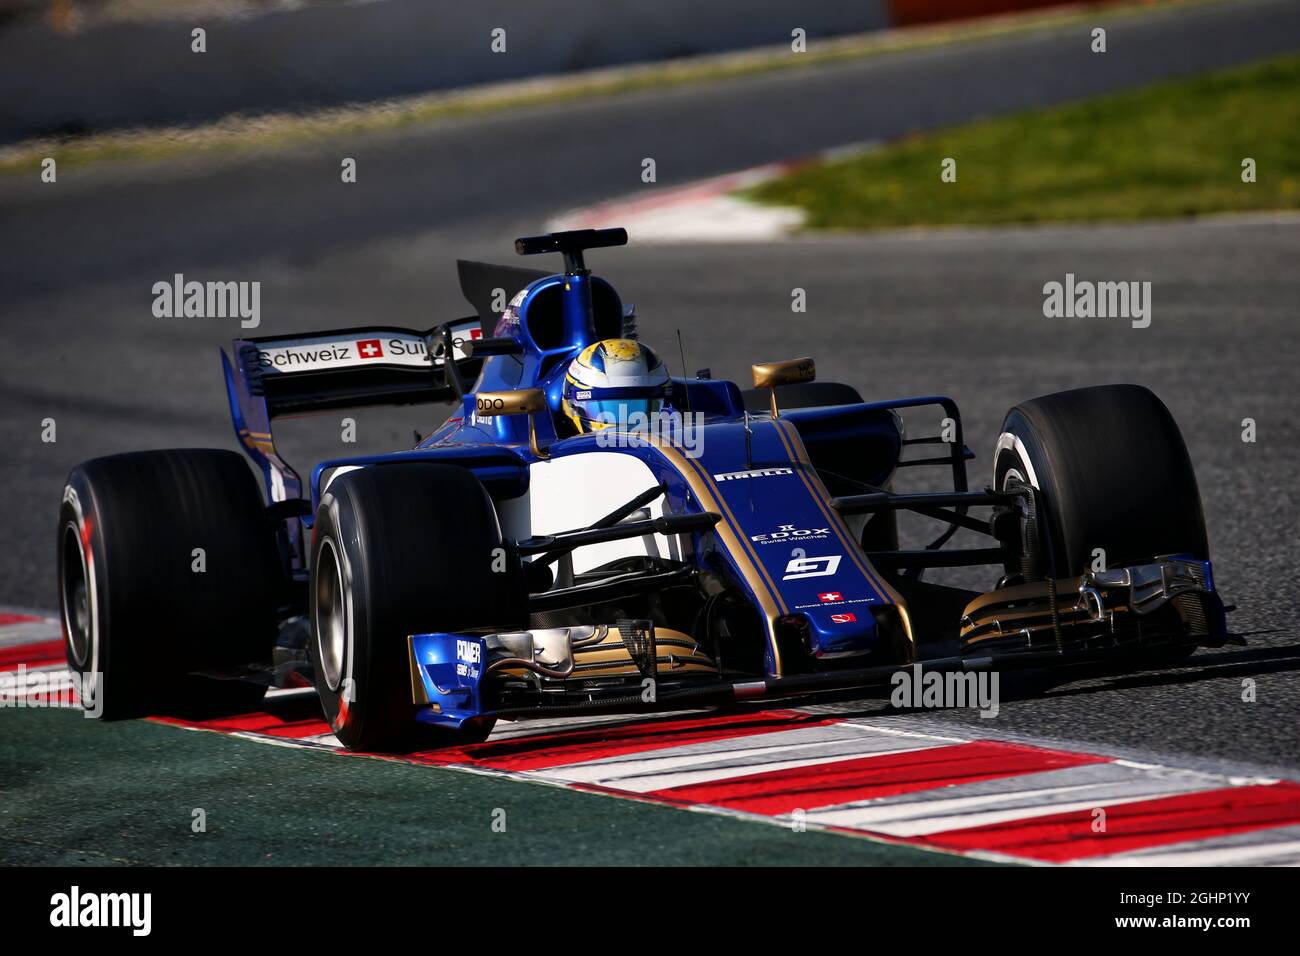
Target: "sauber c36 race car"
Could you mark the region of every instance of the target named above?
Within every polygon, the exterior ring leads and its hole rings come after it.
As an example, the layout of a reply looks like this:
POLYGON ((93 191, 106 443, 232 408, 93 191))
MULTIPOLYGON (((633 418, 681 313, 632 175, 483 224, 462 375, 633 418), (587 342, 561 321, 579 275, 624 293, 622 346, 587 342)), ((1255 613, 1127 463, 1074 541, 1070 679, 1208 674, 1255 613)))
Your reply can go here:
POLYGON ((584 249, 625 244, 626 232, 616 229, 559 233, 517 240, 519 254, 561 253, 563 274, 460 261, 461 286, 478 314, 422 332, 385 326, 237 340, 222 366, 236 434, 266 484, 262 491, 238 453, 218 450, 145 451, 89 460, 72 471, 61 500, 58 560, 66 649, 87 706, 108 718, 176 710, 239 711, 256 707, 267 687, 315 684, 325 715, 345 747, 370 751, 483 739, 497 719, 682 709, 837 689, 888 686, 892 674, 916 663, 948 672, 1114 659, 1170 658, 1228 641, 1224 606, 1215 590, 1199 493, 1183 439, 1167 408, 1139 385, 1104 385, 1037 397, 1010 409, 993 451, 989 484, 971 490, 959 408, 946 396, 865 402, 851 385, 817 381, 812 358, 754 364, 750 389, 700 373, 642 381, 658 367, 613 287, 584 267, 584 249), (408 451, 320 461, 306 484, 278 453, 271 425, 280 417, 372 405, 453 402, 452 417, 408 451), (927 569, 987 565, 991 589, 982 593, 924 581, 927 569), (903 509, 933 521, 934 537, 924 547, 900 548, 896 516, 903 509), (903 475, 921 467, 951 474, 951 489, 931 494, 898 490, 903 475), (619 363, 637 367, 639 396, 620 407, 619 363), (596 405, 641 413, 589 422, 577 413, 596 405), (949 547, 960 528, 984 536, 984 547, 949 547), (918 436, 904 430, 902 414, 929 425, 918 436), (491 303, 503 292, 518 291, 499 315, 491 303))

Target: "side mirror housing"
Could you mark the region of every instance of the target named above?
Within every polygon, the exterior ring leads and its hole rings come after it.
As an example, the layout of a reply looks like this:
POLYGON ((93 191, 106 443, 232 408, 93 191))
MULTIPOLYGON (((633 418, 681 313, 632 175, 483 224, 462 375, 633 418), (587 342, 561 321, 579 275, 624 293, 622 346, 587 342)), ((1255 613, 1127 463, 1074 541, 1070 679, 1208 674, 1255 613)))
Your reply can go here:
POLYGON ((797 384, 815 381, 816 376, 815 361, 808 357, 752 365, 752 377, 753 387, 770 389, 771 413, 774 420, 780 416, 776 396, 776 388, 780 385, 797 384))
POLYGON ((545 459, 549 455, 538 445, 534 415, 547 411, 548 407, 544 390, 534 388, 507 391, 479 392, 475 394, 475 408, 478 416, 487 417, 525 415, 529 415, 529 437, 530 449, 538 458, 545 459))
POLYGON ((478 392, 475 396, 477 414, 481 417, 507 416, 536 413, 545 410, 547 406, 544 390, 534 388, 517 390, 488 392, 478 392))

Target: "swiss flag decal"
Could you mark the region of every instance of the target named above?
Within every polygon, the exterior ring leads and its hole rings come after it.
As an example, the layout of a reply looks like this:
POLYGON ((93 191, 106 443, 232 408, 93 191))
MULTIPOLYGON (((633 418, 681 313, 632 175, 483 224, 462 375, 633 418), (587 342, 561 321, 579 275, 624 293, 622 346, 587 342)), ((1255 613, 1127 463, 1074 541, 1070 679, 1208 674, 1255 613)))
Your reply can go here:
POLYGON ((826 592, 818 594, 818 599, 823 603, 837 602, 843 600, 842 593, 838 592, 826 592))
POLYGON ((383 348, 381 340, 375 339, 369 340, 359 340, 356 344, 359 357, 365 359, 369 359, 380 358, 384 356, 383 348))

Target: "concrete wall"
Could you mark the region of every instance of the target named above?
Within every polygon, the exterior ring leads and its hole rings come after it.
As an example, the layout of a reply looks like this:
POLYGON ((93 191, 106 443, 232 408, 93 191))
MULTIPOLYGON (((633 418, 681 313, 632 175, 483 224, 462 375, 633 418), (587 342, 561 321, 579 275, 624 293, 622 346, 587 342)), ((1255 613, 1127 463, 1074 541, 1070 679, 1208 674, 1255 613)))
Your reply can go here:
POLYGON ((52 132, 201 121, 232 113, 329 106, 479 83, 787 42, 794 26, 805 28, 809 39, 882 28, 890 22, 885 0, 430 0, 382 0, 378 2, 316 5, 241 19, 200 22, 116 22, 69 34, 56 33, 44 21, 16 24, 0 33, 0 143, 52 132), (207 29, 207 53, 192 54, 190 32, 195 25, 207 29), (507 53, 497 55, 489 50, 492 29, 506 29, 507 53))
POLYGON ((890 0, 889 5, 891 23, 896 26, 944 21, 995 14, 1012 13, 1031 9, 1067 4, 1074 0, 890 0))

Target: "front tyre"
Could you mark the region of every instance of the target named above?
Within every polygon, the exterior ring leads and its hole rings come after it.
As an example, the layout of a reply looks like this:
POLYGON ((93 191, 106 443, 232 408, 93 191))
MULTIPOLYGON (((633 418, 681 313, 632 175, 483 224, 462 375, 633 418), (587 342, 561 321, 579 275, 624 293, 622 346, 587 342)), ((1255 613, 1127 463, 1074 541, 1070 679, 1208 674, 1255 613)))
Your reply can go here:
POLYGON ((1003 490, 1020 481, 1039 490, 1039 519, 1047 522, 1050 550, 1031 559, 1031 577, 1044 577, 1054 568, 1058 577, 1078 576, 1100 559, 1110 568, 1147 562, 1159 555, 1189 554, 1199 559, 1208 559, 1207 535, 1197 483, 1181 433, 1165 405, 1148 389, 1134 385, 1106 385, 1055 393, 1018 404, 1007 415, 994 453, 995 487, 1003 490))
MULTIPOLYGON (((1040 552, 1036 541, 1028 540, 1019 566, 1006 569, 1028 580, 1079 575, 1095 566, 1118 567, 1149 562, 1160 555, 1185 554, 1207 561, 1208 541, 1198 488, 1189 456, 1177 424, 1163 403, 1148 389, 1134 385, 1107 385, 1056 393, 1021 403, 1007 414, 995 451, 995 487, 1005 489, 1018 482, 1038 489, 1038 520, 1046 524, 1050 547, 1040 552)), ((1181 641, 1170 647, 1151 650, 1145 659, 1152 664, 1177 663, 1195 650, 1195 642, 1181 641)))
MULTIPOLYGON (((518 558, 506 549, 492 499, 475 476, 463 467, 425 462, 369 466, 332 480, 321 498, 313 532, 311 597, 312 621, 311 658, 323 711, 340 742, 351 750, 378 751, 406 750, 420 743, 409 659, 408 634, 486 628, 519 630, 528 627, 527 588, 518 558)), ((484 738, 492 725, 482 723, 434 735, 434 743, 466 743, 484 738)))

